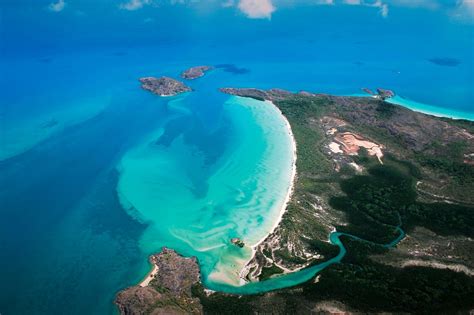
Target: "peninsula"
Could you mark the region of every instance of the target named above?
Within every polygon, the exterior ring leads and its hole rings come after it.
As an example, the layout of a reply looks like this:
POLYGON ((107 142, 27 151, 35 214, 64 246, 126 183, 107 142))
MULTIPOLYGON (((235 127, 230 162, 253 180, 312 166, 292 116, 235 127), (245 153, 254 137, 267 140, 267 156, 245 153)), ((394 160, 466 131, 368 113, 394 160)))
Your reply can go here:
POLYGON ((162 77, 158 78, 152 77, 144 77, 139 79, 142 88, 155 94, 161 96, 173 96, 177 95, 181 93, 192 91, 192 89, 181 82, 177 80, 167 77, 162 77))
POLYGON ((205 75, 205 72, 212 70, 214 68, 211 66, 194 66, 196 67, 192 67, 184 71, 181 75, 181 77, 185 79, 190 80, 196 79, 205 75))

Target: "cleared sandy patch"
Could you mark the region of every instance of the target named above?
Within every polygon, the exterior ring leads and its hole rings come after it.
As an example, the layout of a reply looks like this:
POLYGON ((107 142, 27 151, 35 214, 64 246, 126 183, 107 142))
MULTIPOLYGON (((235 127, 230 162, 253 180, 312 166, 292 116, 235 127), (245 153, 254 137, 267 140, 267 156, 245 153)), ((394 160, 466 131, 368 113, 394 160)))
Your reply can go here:
POLYGON ((345 154, 350 155, 358 155, 358 152, 361 147, 365 148, 370 156, 376 156, 381 164, 383 164, 382 160, 383 154, 382 150, 382 146, 373 142, 369 141, 358 135, 348 132, 347 132, 336 135, 335 140, 337 142, 340 144, 345 154))
POLYGON ((334 153, 343 153, 343 152, 340 147, 340 144, 339 144, 335 142, 331 142, 329 146, 330 150, 334 153))

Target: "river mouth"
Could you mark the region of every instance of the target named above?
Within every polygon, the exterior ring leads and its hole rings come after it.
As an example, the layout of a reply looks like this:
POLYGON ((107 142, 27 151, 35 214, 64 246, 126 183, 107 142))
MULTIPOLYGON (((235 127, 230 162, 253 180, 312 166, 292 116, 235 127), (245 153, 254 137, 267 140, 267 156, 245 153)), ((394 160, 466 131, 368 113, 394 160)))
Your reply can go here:
POLYGON ((217 284, 210 282, 203 282, 207 287, 213 290, 228 293, 242 295, 249 295, 263 293, 298 285, 310 280, 326 268, 341 261, 344 257, 347 251, 341 240, 342 236, 354 239, 358 241, 365 242, 387 248, 393 248, 405 237, 405 233, 400 227, 396 227, 399 232, 399 236, 392 241, 386 244, 380 244, 365 240, 351 234, 338 232, 332 232, 329 236, 329 240, 331 244, 335 245, 339 248, 339 252, 336 257, 331 258, 326 261, 304 269, 290 273, 281 274, 267 280, 257 282, 253 282, 237 287, 224 284, 217 284))

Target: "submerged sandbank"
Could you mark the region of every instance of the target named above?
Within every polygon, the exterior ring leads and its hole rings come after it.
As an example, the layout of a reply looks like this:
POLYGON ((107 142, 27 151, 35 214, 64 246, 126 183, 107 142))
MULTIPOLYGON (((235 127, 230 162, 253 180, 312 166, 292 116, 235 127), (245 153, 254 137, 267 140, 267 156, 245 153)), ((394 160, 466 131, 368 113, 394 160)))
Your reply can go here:
POLYGON ((59 133, 69 127, 77 125, 94 117, 103 111, 110 102, 109 97, 89 99, 82 99, 59 106, 59 105, 47 112, 30 116, 26 114, 22 116, 13 118, 7 116, 2 122, 2 136, 0 148, 0 161, 6 160, 26 152, 55 134, 59 133))

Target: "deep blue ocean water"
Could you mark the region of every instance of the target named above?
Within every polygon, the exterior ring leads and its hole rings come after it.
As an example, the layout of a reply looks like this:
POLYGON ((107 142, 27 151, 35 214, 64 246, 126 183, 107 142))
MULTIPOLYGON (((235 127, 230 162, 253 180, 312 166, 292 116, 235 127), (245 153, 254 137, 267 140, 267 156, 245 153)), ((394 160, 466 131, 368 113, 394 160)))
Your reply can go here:
POLYGON ((70 1, 61 13, 48 11, 48 1, 7 0, 0 3, 0 314, 108 314, 114 311, 112 300, 117 291, 140 280, 148 268, 146 258, 150 249, 143 245, 143 237, 148 225, 124 210, 117 193, 120 171, 117 167, 125 156, 157 130, 162 130, 170 140, 185 135, 188 142, 184 148, 200 148, 211 166, 187 175, 195 181, 196 195, 207 193, 206 182, 216 165, 220 165, 239 135, 234 124, 225 120, 227 96, 215 92, 218 86, 278 88, 340 94, 357 94, 361 87, 394 89, 400 97, 433 106, 448 115, 450 110, 472 117, 474 110, 474 25, 468 21, 457 19, 443 11, 391 6, 389 17, 383 18, 374 8, 358 6, 313 6, 305 5, 280 8, 269 19, 249 19, 235 9, 224 9, 215 4, 162 5, 133 11, 119 10, 119 1, 70 1), (177 108, 169 103, 174 99, 162 99, 141 91, 136 78, 149 75, 177 77, 182 70, 197 64, 231 64, 240 71, 228 72, 223 68, 189 84, 200 93, 190 94, 177 108))

